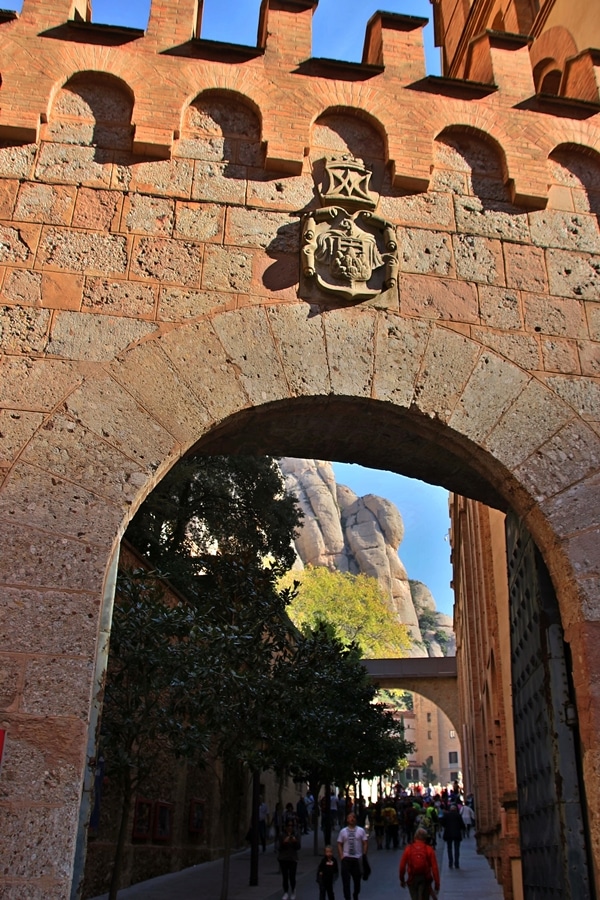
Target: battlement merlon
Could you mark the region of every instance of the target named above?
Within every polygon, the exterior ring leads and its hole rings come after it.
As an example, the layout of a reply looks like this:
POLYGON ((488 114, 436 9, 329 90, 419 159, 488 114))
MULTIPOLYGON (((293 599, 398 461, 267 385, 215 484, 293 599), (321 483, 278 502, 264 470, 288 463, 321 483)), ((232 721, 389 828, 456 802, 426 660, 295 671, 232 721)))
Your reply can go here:
POLYGON ((318 0, 262 0, 260 9, 257 44, 265 49, 265 64, 276 64, 291 70, 312 56, 312 17, 318 5, 318 0))
POLYGON ((92 15, 92 9, 91 0, 23 0, 22 10, 19 18, 21 22, 34 28, 39 32, 50 28, 59 26, 70 20, 77 20, 87 22, 91 21, 92 15))
POLYGON ((368 22, 362 60, 363 64, 384 67, 401 84, 406 85, 424 78, 426 74, 425 56, 422 30, 429 20, 425 18, 380 12, 374 14, 368 22))

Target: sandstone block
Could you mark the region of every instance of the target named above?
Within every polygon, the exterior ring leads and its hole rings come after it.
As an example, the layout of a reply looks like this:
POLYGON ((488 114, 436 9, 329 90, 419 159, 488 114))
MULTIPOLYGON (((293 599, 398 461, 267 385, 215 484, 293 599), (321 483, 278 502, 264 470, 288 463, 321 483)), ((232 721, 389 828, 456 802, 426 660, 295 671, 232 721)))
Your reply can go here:
POLYGON ((76 189, 68 186, 43 184, 29 182, 21 185, 15 209, 15 220, 38 222, 47 224, 66 225, 70 224, 74 206, 76 189))
POLYGON ((286 378, 293 396, 326 394, 330 392, 329 372, 324 337, 322 316, 310 316, 310 308, 304 304, 278 304, 267 308, 269 322, 283 366, 286 378))
POLYGON ((81 306, 84 280, 83 276, 56 272, 46 272, 42 274, 41 291, 41 303, 43 307, 51 309, 79 310, 81 306))
POLYGON ((110 545, 99 546, 85 540, 77 540, 64 534, 56 534, 53 530, 33 529, 30 520, 25 526, 15 521, 5 532, 3 539, 4 552, 0 556, 0 575, 4 583, 25 585, 30 588, 51 586, 55 589, 91 590, 95 587, 100 595, 110 545))
MULTIPOLYGON (((55 851, 58 846, 70 847, 69 839, 76 822, 72 806, 65 803, 54 807, 50 806, 44 809, 44 829, 42 837, 39 832, 40 806, 36 805, 28 809, 12 806, 4 810, 2 824, 5 848, 5 865, 13 878, 27 877, 30 870, 30 859, 35 856, 37 879, 32 879, 32 893, 28 892, 28 899, 35 900, 51 896, 57 900, 68 900, 70 877, 65 865, 58 859, 55 851)), ((17 884, 10 900, 24 898, 22 883, 17 884)), ((74 776, 71 768, 68 772, 60 765, 61 781, 74 776)), ((51 719, 46 719, 48 731, 52 724, 51 719)))
POLYGON ((25 179, 31 177, 34 162, 37 150, 37 144, 13 145, 0 143, 0 177, 4 178, 25 179))
POLYGON ((457 276, 466 280, 499 285, 504 285, 504 272, 501 242, 478 236, 458 234, 453 237, 453 244, 457 276))
POLYGON ((55 316, 47 349, 48 354, 69 359, 104 361, 113 359, 117 354, 153 331, 157 328, 153 323, 140 321, 133 319, 106 315, 84 314, 65 311, 55 316))
POLYGON ((155 237, 142 237, 135 240, 130 272, 133 279, 149 279, 162 283, 190 286, 198 286, 200 281, 202 258, 202 251, 200 245, 191 242, 155 237))
POLYGON ((234 314, 226 312, 213 318, 213 326, 227 354, 231 364, 237 368, 241 383, 251 403, 261 404, 266 400, 282 399, 289 396, 289 391, 279 357, 276 350, 265 310, 258 307, 247 307, 234 314))
POLYGON ((548 288, 548 280, 546 272, 544 253, 540 248, 524 245, 505 243, 503 247, 506 272, 506 282, 509 287, 521 290, 546 292, 548 288))
POLYGON ((541 343, 543 367, 546 372, 567 373, 578 373, 582 371, 579 358, 577 342, 558 338, 544 338, 541 343))
POLYGON ((23 696, 23 712, 35 715, 63 715, 74 716, 84 721, 87 719, 89 703, 89 683, 93 674, 93 658, 74 659, 59 655, 48 658, 35 658, 30 660, 26 666, 23 696))
POLYGON ((195 442, 212 422, 211 417, 196 395, 191 391, 182 375, 171 367, 167 358, 161 351, 159 341, 153 341, 131 349, 122 359, 112 364, 111 370, 142 407, 148 411, 185 449, 195 442))
POLYGON ((42 414, 24 411, 10 410, 0 410, 0 467, 9 466, 31 438, 44 419, 42 414))
POLYGON ((451 193, 432 192, 426 193, 395 196, 382 195, 379 206, 379 214, 386 219, 407 227, 419 227, 434 230, 453 230, 455 226, 454 211, 451 193))
POLYGON ((112 174, 112 151, 102 150, 89 146, 75 146, 53 143, 48 143, 41 146, 35 172, 36 181, 73 185, 84 185, 88 187, 109 188, 112 174))
POLYGON ((582 417, 597 422, 600 408, 600 384, 589 377, 570 378, 562 376, 553 376, 548 378, 548 383, 551 388, 582 417))
POLYGON ((175 204, 173 200, 139 194, 131 194, 125 198, 123 212, 123 230, 134 233, 170 237, 173 231, 175 204))
POLYGON ((37 467, 47 470, 121 505, 132 503, 151 471, 118 450, 111 444, 85 429, 71 418, 57 413, 35 436, 23 452, 23 459, 37 467), (69 453, 64 450, 65 444, 69 444, 69 453))
POLYGON ((202 280, 202 287, 206 290, 214 290, 224 292, 246 293, 250 291, 252 282, 254 253, 249 251, 244 251, 208 245, 205 250, 205 256, 202 280))
POLYGON ((94 651, 97 625, 100 612, 100 595, 90 595, 62 593, 29 589, 3 588, 3 606, 7 614, 0 624, 0 634, 6 647, 10 645, 13 653, 65 653, 69 655, 92 655, 94 651))
MULTIPOLYGON (((38 717, 26 720, 21 716, 15 716, 10 725, 11 752, 3 760, 3 777, 5 784, 5 793, 10 784, 10 793, 17 802, 31 790, 35 791, 37 802, 47 805, 60 805, 65 802, 78 802, 78 790, 79 759, 75 757, 74 736, 59 721, 38 717), (49 739, 48 724, 52 724, 56 729, 56 737, 49 739)), ((24 624, 32 631, 31 625, 35 614, 31 606, 32 597, 44 595, 28 593, 25 598, 33 619, 24 624)), ((50 623, 39 620, 38 629, 42 634, 50 623)), ((54 594, 54 598, 58 604, 67 596, 54 594)), ((45 609, 49 616, 56 615, 57 609, 45 609)), ((37 896, 28 891, 28 897, 37 896)), ((51 893, 54 898, 63 895, 51 893)), ((24 620, 17 616, 19 622, 24 620)), ((66 628, 67 623, 61 619, 66 628)), ((15 890, 23 890, 21 886, 15 890)), ((16 892, 12 897, 18 897, 16 892)))
POLYGON ((600 341, 600 303, 584 303, 588 325, 590 338, 594 341, 600 341))
POLYGON ((206 201, 214 203, 227 203, 243 205, 246 199, 246 167, 198 161, 195 163, 191 195, 191 199, 206 201))
POLYGON ((130 168, 130 175, 122 173, 121 178, 129 190, 174 198, 190 199, 194 171, 193 163, 187 160, 172 159, 133 164, 130 168))
POLYGON ((0 369, 0 405, 6 408, 17 409, 29 408, 47 412, 54 408, 61 399, 81 382, 82 378, 71 363, 41 359, 6 358, 0 369))
POLYGON ((509 467, 516 467, 537 451, 562 427, 572 418, 572 412, 566 404, 561 407, 543 385, 531 379, 486 439, 485 444, 494 456, 509 467))
POLYGON ((175 207, 175 224, 174 237, 201 242, 221 242, 223 234, 224 209, 217 205, 177 201, 175 207))
POLYGON ((257 170, 248 181, 247 190, 247 204, 250 206, 294 212, 315 206, 315 191, 312 177, 307 175, 287 176, 273 176, 268 173, 257 170))
MULTIPOLYGON (((22 681, 22 663, 16 659, 2 654, 0 657, 0 711, 4 712, 17 709, 20 697, 20 689, 22 681)), ((7 647, 13 645, 9 636, 3 646, 7 647)), ((6 778, 6 769, 3 765, 3 777, 6 778)))
POLYGON ((421 229, 406 229, 399 232, 401 263, 401 271, 422 274, 446 276, 454 275, 451 238, 448 234, 421 229))
POLYGON ((506 330, 519 330, 523 327, 520 296, 518 292, 504 288, 481 284, 478 286, 480 315, 483 323, 491 328, 506 330))
POLYGON ((6 273, 2 287, 2 297, 5 303, 27 306, 41 306, 42 278, 42 273, 26 269, 9 269, 6 273))
MULTIPOLYGON (((584 375, 600 377, 600 354, 598 350, 598 344, 591 341, 586 340, 578 342, 579 357, 581 364, 581 370, 584 375)), ((570 371, 576 371, 575 365, 570 371)))
POLYGON ((540 348, 537 340, 531 336, 512 333, 504 334, 487 329, 476 328, 472 332, 473 338, 480 341, 483 345, 490 348, 507 359, 511 360, 524 369, 531 371, 539 370, 541 366, 540 348))
POLYGON ((245 407, 247 403, 247 397, 238 377, 231 377, 232 364, 227 353, 209 321, 189 324, 167 335, 161 340, 161 348, 175 370, 199 399, 215 420, 221 420, 245 407))
POLYGON ((526 213, 519 212, 509 205, 497 202, 485 204, 479 197, 461 197, 455 196, 454 200, 457 230, 471 234, 492 238, 499 238, 510 241, 529 241, 529 225, 526 213))
POLYGON ((584 306, 581 301, 570 298, 555 298, 540 294, 523 293, 523 302, 526 328, 531 331, 542 334, 576 338, 587 338, 587 326, 584 306))
POLYGON ((597 471, 600 463, 596 433, 583 423, 570 421, 545 442, 517 470, 518 476, 529 489, 536 502, 540 502, 546 498, 562 492, 571 483, 571 479, 578 481, 587 477, 597 471))
POLYGON ((43 268, 76 272, 84 272, 90 275, 107 275, 124 274, 127 266, 127 239, 120 235, 99 234, 56 228, 45 228, 42 233, 38 259, 43 268))
POLYGON ((300 226, 297 218, 291 219, 288 215, 242 208, 233 208, 228 211, 225 236, 225 243, 243 247, 258 247, 269 250, 269 253, 296 253, 300 245, 300 226))
POLYGON ((479 345, 459 334, 440 327, 435 327, 424 354, 422 366, 415 381, 414 400, 419 409, 427 415, 433 415, 444 421, 449 419, 459 400, 475 364, 480 351, 479 345))
POLYGON ((111 379, 107 377, 93 382, 86 382, 68 396, 64 405, 65 411, 88 430, 119 449, 146 471, 155 472, 163 462, 174 451, 174 441, 171 434, 132 398, 131 394, 111 379))
POLYGON ((414 385, 431 332, 431 326, 419 320, 406 320, 398 316, 389 315, 380 317, 377 327, 377 351, 373 390, 373 395, 380 400, 386 400, 403 407, 409 407, 414 393, 414 385))
POLYGON ((158 312, 158 319, 162 321, 180 321, 205 315, 210 312, 225 308, 235 302, 235 295, 213 291, 199 291, 165 287, 161 289, 158 312))
POLYGON ((30 308, 8 307, 0 307, 0 347, 7 353, 42 353, 46 346, 51 313, 47 310, 30 308))
POLYGON ((552 209, 530 213, 531 239, 535 245, 546 248, 550 247, 574 251, 600 254, 600 233, 596 216, 570 212, 552 209))
POLYGON ((449 421, 450 426, 475 442, 480 443, 499 421, 522 391, 528 380, 527 374, 510 365, 498 354, 484 350, 481 354, 467 382, 457 405, 449 421))
POLYGON ((82 188, 78 189, 72 224, 76 227, 101 231, 117 231, 123 198, 120 192, 112 190, 82 188))
POLYGON ((329 372, 333 393, 351 396, 371 396, 374 376, 374 337, 377 321, 376 315, 370 311, 362 311, 354 309, 328 310, 323 315, 329 372))
POLYGON ((156 287, 132 281, 113 281, 101 278, 86 278, 83 290, 82 309, 100 314, 150 319, 154 317, 157 289, 156 287))
POLYGON ((0 225, 0 263, 15 266, 31 266, 39 239, 40 231, 39 226, 31 225, 20 225, 16 227, 5 225, 0 225))
POLYGON ((542 507, 549 520, 557 532, 563 534, 570 534, 577 533, 581 528, 581 522, 585 521, 590 525, 594 524, 598 527, 598 510, 600 506, 600 479, 589 476, 587 479, 571 486, 563 492, 543 502, 542 507))
POLYGON ((81 487, 24 463, 20 462, 15 465, 6 479, 0 497, 0 513, 4 521, 27 526, 34 520, 38 528, 52 531, 60 520, 60 530, 72 537, 98 545, 110 546, 123 515, 123 510, 81 487), (70 512, 66 518, 63 514, 64 508, 70 512))
POLYGON ((11 219, 13 215, 18 190, 21 182, 15 179, 2 179, 0 182, 0 219, 11 219))
POLYGON ((597 301, 600 296, 600 256, 592 256, 555 249, 548 249, 546 254, 550 291, 557 296, 572 297, 597 301))
MULTIPOLYGON (((252 279, 248 302, 262 302, 263 297, 269 300, 288 300, 294 302, 298 299, 299 261, 297 254, 264 254, 258 253, 254 255, 252 279)), ((240 296, 239 301, 241 305, 244 301, 240 296)), ((370 302, 377 302, 377 298, 370 302)))
POLYGON ((190 160, 200 160, 212 162, 230 161, 237 162, 236 155, 236 141, 220 136, 215 135, 203 137, 183 137, 174 143, 173 156, 190 160))
POLYGON ((461 322, 477 323, 479 321, 477 292, 474 285, 447 279, 433 279, 426 276, 414 275, 402 275, 399 281, 400 299, 400 307, 403 314, 422 316, 426 318, 450 320, 461 322))

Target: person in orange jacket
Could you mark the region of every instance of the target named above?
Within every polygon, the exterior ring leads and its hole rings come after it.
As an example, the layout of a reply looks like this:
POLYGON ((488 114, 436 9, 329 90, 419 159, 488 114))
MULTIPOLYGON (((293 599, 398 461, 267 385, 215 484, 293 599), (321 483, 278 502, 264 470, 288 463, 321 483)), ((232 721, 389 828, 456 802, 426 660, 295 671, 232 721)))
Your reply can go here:
POLYGON ((432 894, 432 881, 435 888, 435 892, 439 891, 440 885, 439 871, 436 856, 432 847, 426 843, 428 833, 423 829, 418 829, 413 842, 407 845, 400 860, 399 873, 400 883, 403 889, 408 885, 411 900, 427 900, 432 894))

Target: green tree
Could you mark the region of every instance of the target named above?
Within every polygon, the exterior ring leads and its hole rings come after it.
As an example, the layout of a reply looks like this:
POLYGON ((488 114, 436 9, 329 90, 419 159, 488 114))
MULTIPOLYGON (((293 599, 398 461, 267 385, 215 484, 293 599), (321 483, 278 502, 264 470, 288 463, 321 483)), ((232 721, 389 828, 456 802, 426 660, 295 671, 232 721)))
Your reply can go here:
POLYGON ((167 606, 162 586, 154 574, 141 571, 127 570, 119 573, 111 634, 109 665, 105 688, 99 752, 105 757, 111 782, 118 787, 121 800, 116 849, 109 889, 110 900, 117 897, 127 833, 128 818, 133 797, 153 771, 157 755, 165 751, 176 756, 195 756, 199 761, 207 746, 207 735, 198 720, 190 713, 189 698, 183 688, 190 661, 190 651, 194 650, 187 637, 194 626, 194 610, 181 603, 167 606))
POLYGON ((277 674, 280 695, 288 709, 292 703, 293 714, 288 715, 288 724, 279 746, 275 742, 272 746, 274 768, 284 768, 296 777, 306 780, 316 797, 322 784, 348 785, 361 778, 375 777, 395 766, 399 760, 412 750, 412 745, 404 740, 402 725, 382 704, 375 702, 376 686, 371 682, 361 661, 361 653, 357 645, 344 646, 331 625, 321 622, 314 628, 306 627, 296 643, 293 664, 277 674))
POLYGON ((438 782, 438 775, 433 769, 433 757, 429 756, 421 765, 423 782, 427 785, 432 785, 438 782))
POLYGON ((390 609, 386 596, 375 578, 363 574, 354 575, 320 567, 307 566, 303 571, 290 573, 284 577, 283 584, 289 584, 292 578, 298 582, 297 595, 290 605, 289 614, 298 628, 309 626, 314 627, 322 620, 333 625, 336 633, 346 647, 355 642, 366 657, 400 657, 408 649, 410 642, 406 627, 398 622, 397 618, 390 609))

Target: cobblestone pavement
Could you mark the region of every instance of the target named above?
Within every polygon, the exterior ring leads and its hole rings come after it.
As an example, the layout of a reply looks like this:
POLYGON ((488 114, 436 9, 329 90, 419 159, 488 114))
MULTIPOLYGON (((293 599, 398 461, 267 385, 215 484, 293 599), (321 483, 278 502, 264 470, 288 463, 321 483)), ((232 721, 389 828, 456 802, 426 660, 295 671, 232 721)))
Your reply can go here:
MULTIPOLYGON (((119 900, 219 900, 222 871, 222 861, 214 861, 137 884, 119 892, 119 900)), ((461 843, 461 869, 449 870, 445 853, 445 845, 439 841, 437 853, 441 877, 440 900, 503 900, 503 892, 484 857, 477 855, 475 838, 471 837, 461 843)), ((281 900, 283 893, 277 862, 273 847, 269 846, 266 852, 259 855, 259 886, 249 886, 250 852, 246 850, 236 854, 231 858, 229 900, 281 900)), ((398 877, 400 851, 387 850, 376 851, 371 840, 369 852, 373 875, 362 886, 360 900, 410 900, 408 891, 400 888, 398 877)), ((318 900, 319 894, 315 879, 316 868, 320 857, 313 854, 313 835, 304 835, 298 870, 296 900, 318 900)), ((341 884, 338 880, 336 887, 336 900, 342 900, 341 884)), ((106 894, 93 900, 108 900, 106 894)))

